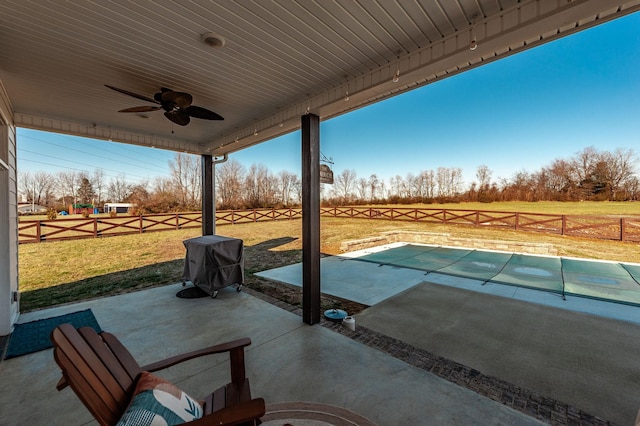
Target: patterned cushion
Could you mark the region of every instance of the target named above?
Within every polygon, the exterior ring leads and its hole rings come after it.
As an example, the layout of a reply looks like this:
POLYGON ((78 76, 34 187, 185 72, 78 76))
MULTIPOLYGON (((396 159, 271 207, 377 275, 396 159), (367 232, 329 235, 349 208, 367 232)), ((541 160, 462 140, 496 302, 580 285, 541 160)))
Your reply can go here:
POLYGON ((148 372, 142 372, 138 379, 132 400, 117 425, 122 426, 136 426, 175 425, 202 418, 202 406, 195 400, 169 382, 148 372))

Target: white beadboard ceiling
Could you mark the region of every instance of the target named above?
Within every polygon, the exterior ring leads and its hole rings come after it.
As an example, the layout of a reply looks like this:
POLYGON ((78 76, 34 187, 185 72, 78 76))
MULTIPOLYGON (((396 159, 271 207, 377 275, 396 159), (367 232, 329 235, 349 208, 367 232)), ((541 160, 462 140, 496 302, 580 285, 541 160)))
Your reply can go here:
POLYGON ((0 82, 7 94, 18 126, 202 154, 222 155, 300 128, 300 116, 308 111, 326 119, 500 58, 639 10, 639 0, 236 0, 0 0, 0 82), (103 85, 107 84, 149 97, 164 87, 192 94, 194 104, 222 114, 224 121, 193 120, 187 127, 174 125, 159 111, 143 113, 118 113, 119 109, 152 104, 111 90, 103 85), (227 41, 223 48, 212 48, 201 41, 201 35, 208 32, 218 33, 227 41), (469 50, 472 32, 477 39, 478 49, 469 50), (396 83, 392 78, 399 69, 400 77, 396 83))

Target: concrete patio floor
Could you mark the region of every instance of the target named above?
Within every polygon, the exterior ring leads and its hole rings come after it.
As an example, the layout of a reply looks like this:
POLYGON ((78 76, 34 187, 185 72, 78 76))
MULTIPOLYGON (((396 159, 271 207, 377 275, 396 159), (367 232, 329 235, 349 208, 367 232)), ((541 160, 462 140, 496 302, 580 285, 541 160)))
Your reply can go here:
MULTIPOLYGON (((246 335, 254 342, 247 350, 247 371, 254 395, 264 397, 268 403, 302 400, 342 406, 383 425, 398 424, 447 425, 451 424, 520 425, 547 423, 560 424, 633 424, 640 402, 640 370, 635 356, 640 352, 640 308, 578 297, 563 299, 557 294, 495 284, 482 285, 479 281, 353 260, 359 253, 322 258, 322 292, 372 306, 356 316, 356 331, 325 321, 312 327, 302 323, 299 309, 247 289, 239 294, 233 287, 221 290, 217 298, 181 299, 174 296, 183 287, 177 284, 20 315, 20 323, 91 308, 102 328, 119 336, 141 364, 246 335)), ((0 362, 0 425, 80 425, 95 422, 70 389, 58 392, 54 389, 60 373, 48 350, 0 362)), ((201 396, 228 380, 228 361, 223 355, 194 361, 164 371, 162 375, 195 396, 201 396)), ((260 272, 258 276, 293 285, 301 286, 301 264, 260 272)))
MULTIPOLYGON (((253 342, 246 354, 247 373, 251 381, 253 395, 265 398, 267 402, 308 401, 338 405, 360 414, 381 425, 404 424, 445 425, 451 424, 514 425, 541 424, 533 418, 409 364, 321 325, 309 326, 302 323, 301 317, 245 292, 238 293, 232 287, 221 290, 217 298, 181 299, 174 296, 182 287, 177 284, 24 314, 20 318, 21 323, 91 308, 101 327, 119 336, 141 364, 237 337, 248 336, 253 342)), ((2 361, 0 365, 0 425, 81 425, 94 423, 91 416, 70 389, 57 392, 54 385, 61 376, 49 350, 2 361)), ((162 375, 195 396, 202 396, 229 378, 227 357, 212 356, 165 370, 162 375)))
MULTIPOLYGON (((333 257, 322 258, 322 292, 373 306, 355 316, 357 326, 396 339, 403 345, 408 345, 414 353, 426 351, 431 360, 439 356, 448 361, 453 369, 465 367, 485 376, 480 380, 469 374, 462 380, 454 378, 466 387, 476 390, 478 382, 497 380, 482 393, 488 395, 506 388, 511 390, 496 398, 527 413, 532 406, 534 415, 558 424, 577 420, 569 413, 582 411, 596 417, 595 424, 633 424, 640 407, 640 371, 637 356, 640 351, 640 307, 567 295, 566 301, 558 294, 468 279, 354 260, 360 254, 386 248, 380 247, 333 257), (540 398, 553 400, 550 416, 540 417, 540 398)), ((300 264, 259 272, 261 277, 293 285, 301 285, 300 264)))

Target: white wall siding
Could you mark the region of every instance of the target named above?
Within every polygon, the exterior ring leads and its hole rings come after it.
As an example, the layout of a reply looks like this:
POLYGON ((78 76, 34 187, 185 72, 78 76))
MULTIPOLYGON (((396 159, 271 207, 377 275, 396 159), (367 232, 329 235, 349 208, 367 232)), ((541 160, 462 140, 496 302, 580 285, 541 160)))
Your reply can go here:
POLYGON ((6 335, 10 333, 19 313, 19 303, 13 300, 13 296, 18 290, 18 235, 16 159, 16 129, 13 123, 13 114, 4 88, 0 81, 0 335, 6 335))

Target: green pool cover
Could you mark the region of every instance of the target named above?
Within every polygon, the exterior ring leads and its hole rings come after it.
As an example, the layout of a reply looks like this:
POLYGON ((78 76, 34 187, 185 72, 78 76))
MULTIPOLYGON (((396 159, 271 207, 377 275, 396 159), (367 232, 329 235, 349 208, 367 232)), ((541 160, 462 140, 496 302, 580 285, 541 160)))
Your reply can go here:
POLYGON ((414 245, 410 244, 355 258, 357 260, 414 269, 479 280, 485 283, 489 282, 530 288, 558 293, 575 295, 635 305, 640 305, 640 265, 632 264, 551 257, 433 246, 414 245))

